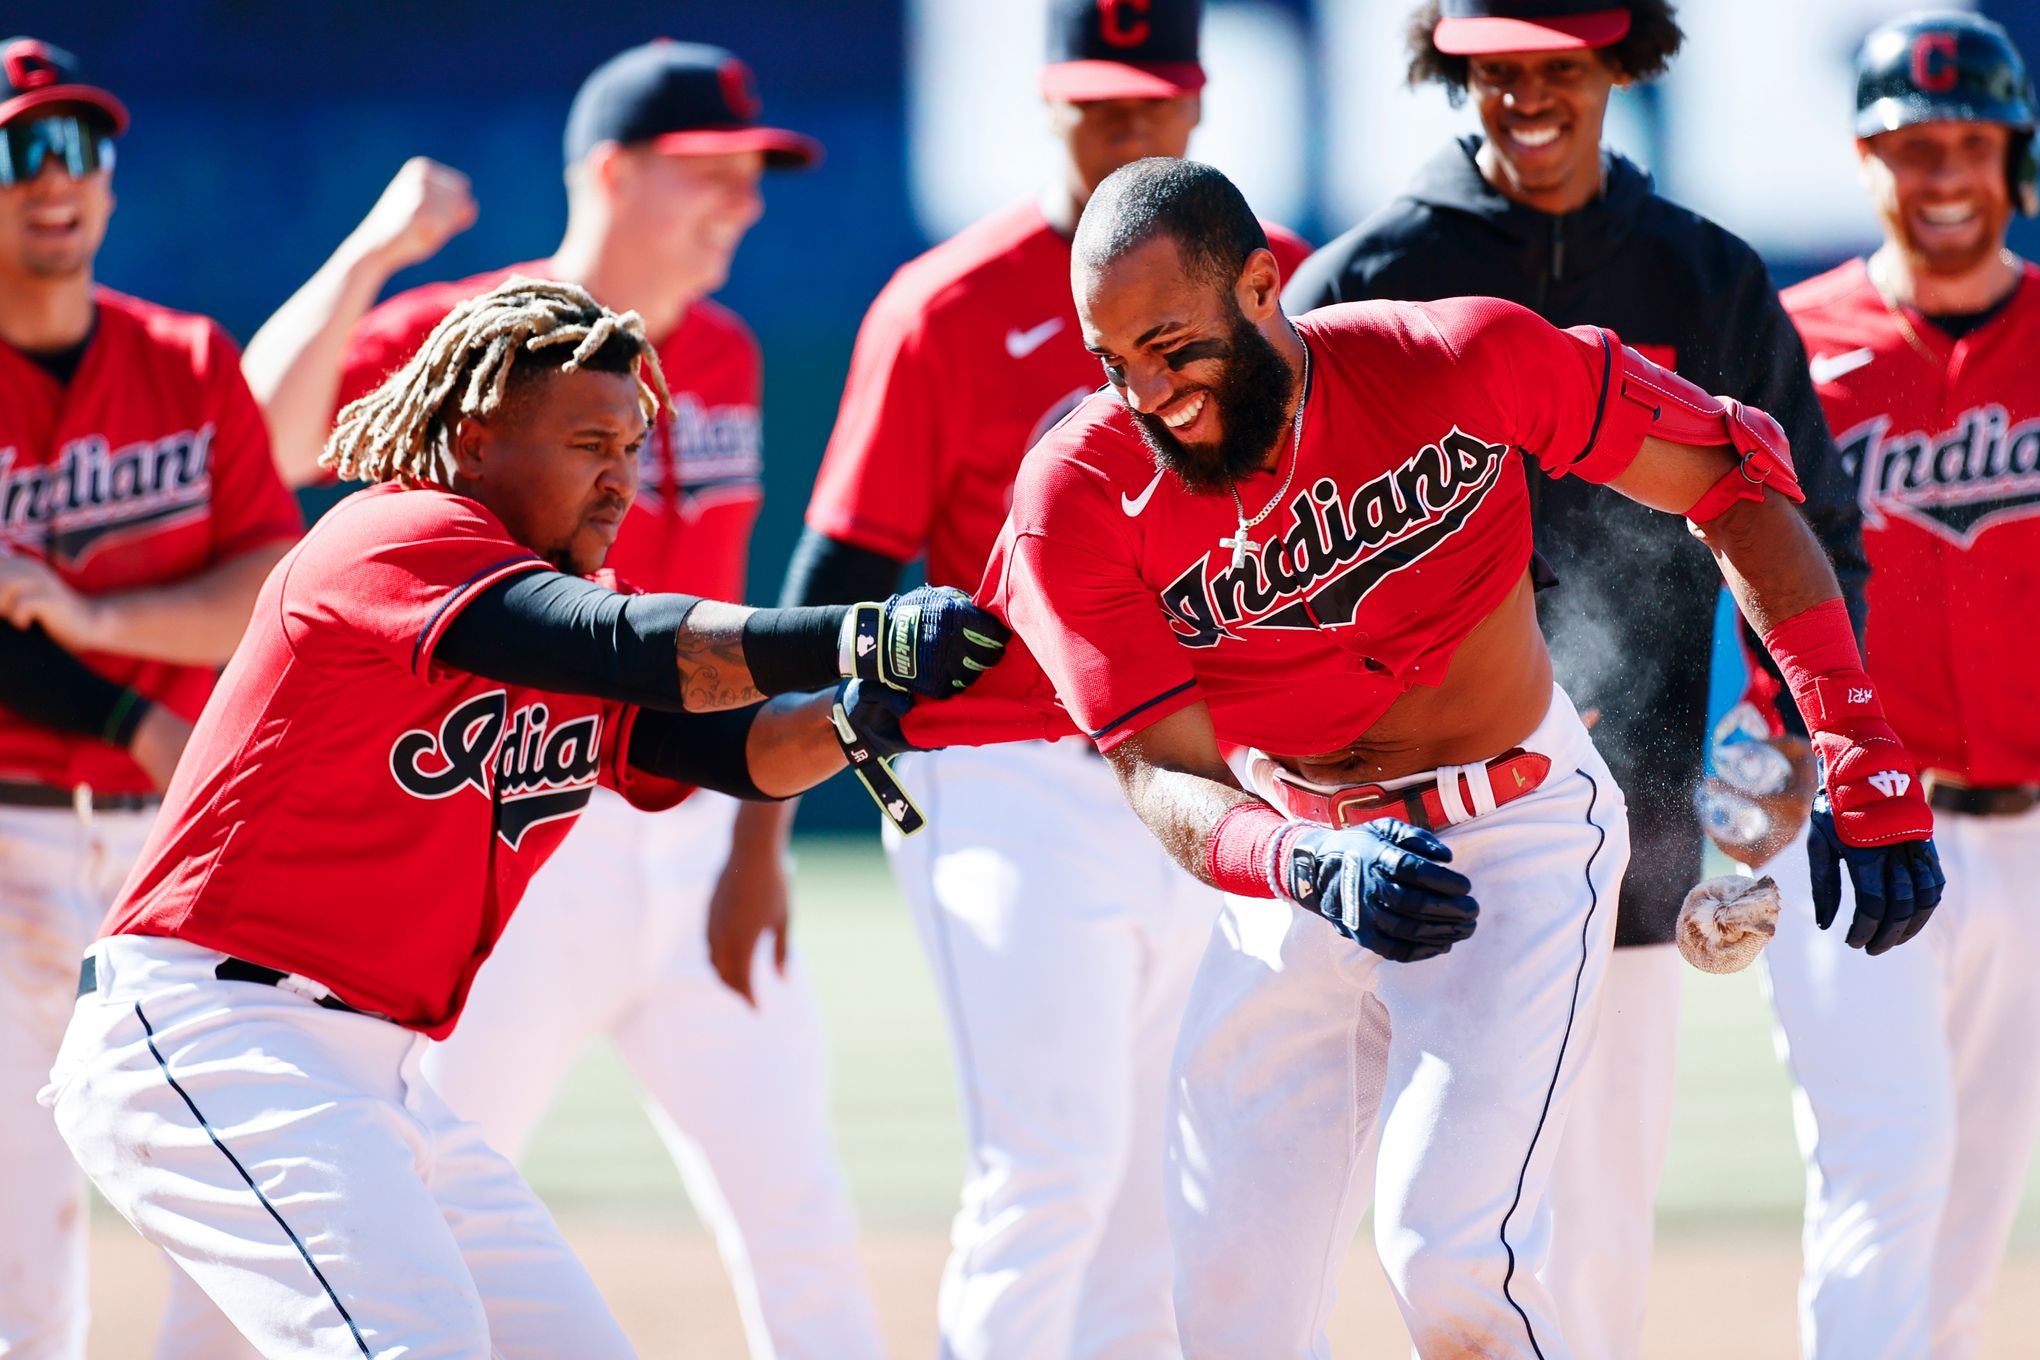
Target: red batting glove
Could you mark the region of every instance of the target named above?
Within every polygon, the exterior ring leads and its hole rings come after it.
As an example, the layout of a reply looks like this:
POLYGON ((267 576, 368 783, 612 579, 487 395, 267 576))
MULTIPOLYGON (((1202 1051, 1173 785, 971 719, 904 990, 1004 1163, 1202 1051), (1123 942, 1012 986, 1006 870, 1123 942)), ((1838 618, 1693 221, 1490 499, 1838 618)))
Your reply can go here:
POLYGON ((1863 847, 1926 839, 1932 835, 1933 818, 1918 777, 1916 765, 1886 719, 1869 676, 1864 671, 1844 605, 1836 599, 1816 606, 1778 625, 1763 637, 1763 644, 1778 663, 1812 735, 1812 742, 1824 765, 1824 781, 1839 838, 1847 845, 1863 847))

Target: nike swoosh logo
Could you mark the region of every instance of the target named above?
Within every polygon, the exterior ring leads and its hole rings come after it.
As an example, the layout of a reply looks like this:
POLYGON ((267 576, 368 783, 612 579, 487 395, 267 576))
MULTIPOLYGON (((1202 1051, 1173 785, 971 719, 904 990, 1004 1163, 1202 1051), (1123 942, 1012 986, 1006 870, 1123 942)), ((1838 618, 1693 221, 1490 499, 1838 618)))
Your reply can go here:
POLYGON ((1138 497, 1130 497, 1122 491, 1120 499, 1123 512, 1129 517, 1137 517, 1142 513, 1163 476, 1163 471, 1158 469, 1152 479, 1138 497))
POLYGON ((1010 357, 1017 360, 1027 357, 1064 327, 1065 319, 1061 317, 1054 317, 1027 330, 1009 329, 1005 337, 1005 347, 1010 357))
POLYGON ((1817 355, 1809 361, 1809 372, 1815 384, 1824 384, 1869 364, 1875 357, 1873 350, 1868 347, 1863 347, 1836 355, 1817 355))

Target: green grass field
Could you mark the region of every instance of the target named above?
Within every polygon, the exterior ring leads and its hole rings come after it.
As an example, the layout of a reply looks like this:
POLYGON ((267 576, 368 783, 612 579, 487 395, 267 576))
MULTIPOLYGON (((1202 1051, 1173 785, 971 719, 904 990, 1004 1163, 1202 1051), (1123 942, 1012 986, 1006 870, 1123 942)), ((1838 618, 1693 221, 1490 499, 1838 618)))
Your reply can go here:
MULTIPOLYGON (((963 1155, 952 1076, 933 989, 914 934, 875 843, 811 838, 800 843, 795 930, 819 989, 830 1027, 836 1124, 840 1150, 864 1223, 873 1226, 938 1226, 952 1211, 963 1155)), ((1672 1143, 1659 1205, 1659 1223, 1667 1234, 1754 1233, 1789 1241, 1796 1232, 1803 1182, 1791 1134, 1788 1082, 1772 1048, 1768 1011, 1753 970, 1723 979, 1685 970, 1678 1099, 1672 1143)), ((561 1212, 625 1216, 686 1214, 681 1183, 642 1113, 621 1062, 605 1047, 596 1047, 579 1067, 535 1139, 526 1167, 534 1186, 561 1212)), ((2019 1247, 2040 1246, 2040 1184, 2028 1180, 2017 1236, 2019 1247)))

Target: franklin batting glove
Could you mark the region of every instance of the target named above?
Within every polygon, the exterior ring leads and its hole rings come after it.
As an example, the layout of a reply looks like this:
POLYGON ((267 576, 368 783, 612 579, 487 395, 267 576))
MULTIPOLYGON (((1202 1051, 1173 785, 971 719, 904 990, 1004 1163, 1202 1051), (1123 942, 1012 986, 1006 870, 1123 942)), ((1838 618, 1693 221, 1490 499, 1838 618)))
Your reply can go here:
POLYGON ((1390 961, 1413 962, 1441 955, 1474 932, 1478 910, 1468 878, 1444 866, 1452 851, 1433 834, 1396 819, 1379 819, 1345 829, 1313 828, 1295 833, 1281 848, 1289 897, 1325 917, 1341 934, 1390 961))
POLYGON ((1845 943, 1875 956, 1911 939, 1923 929, 1941 897, 1946 882, 1931 838, 1876 845, 1852 845, 1840 835, 1827 791, 1815 794, 1807 843, 1810 882, 1818 927, 1828 929, 1838 913, 1841 896, 1841 866, 1846 864, 1854 892, 1855 910, 1845 943))
POLYGON ((844 625, 848 654, 844 675, 930 698, 943 698, 964 690, 1000 659, 1012 634, 1005 624, 955 587, 923 586, 880 602, 854 605, 844 625))

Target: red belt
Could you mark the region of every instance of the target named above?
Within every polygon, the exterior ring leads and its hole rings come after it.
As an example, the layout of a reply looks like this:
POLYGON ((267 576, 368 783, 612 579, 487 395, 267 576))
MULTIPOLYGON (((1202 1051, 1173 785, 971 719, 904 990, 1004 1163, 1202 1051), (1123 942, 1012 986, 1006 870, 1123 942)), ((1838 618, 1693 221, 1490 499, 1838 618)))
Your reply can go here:
POLYGON ((1359 784, 1324 790, 1301 786, 1278 767, 1266 782, 1273 803, 1293 817, 1338 829, 1385 817, 1397 817, 1430 831, 1468 820, 1486 810, 1474 790, 1476 779, 1485 785, 1495 808, 1524 796, 1542 785, 1551 771, 1550 757, 1517 747, 1479 766, 1448 767, 1455 808, 1450 807, 1439 778, 1390 789, 1378 784, 1359 784))

